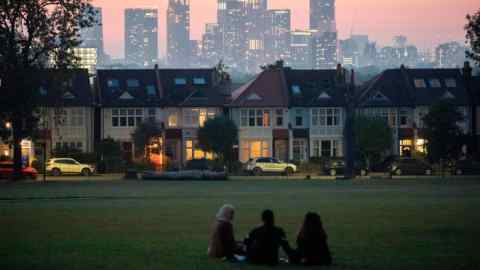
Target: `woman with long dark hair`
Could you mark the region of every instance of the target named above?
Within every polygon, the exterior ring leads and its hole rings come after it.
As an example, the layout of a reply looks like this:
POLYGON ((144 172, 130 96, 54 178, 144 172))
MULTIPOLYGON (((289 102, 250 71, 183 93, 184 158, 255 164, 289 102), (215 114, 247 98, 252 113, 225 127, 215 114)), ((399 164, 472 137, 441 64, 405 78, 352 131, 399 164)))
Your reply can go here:
POLYGON ((316 213, 311 212, 306 214, 305 218, 297 237, 297 251, 292 261, 295 263, 307 265, 332 265, 332 258, 327 241, 328 237, 324 229, 320 216, 316 213))

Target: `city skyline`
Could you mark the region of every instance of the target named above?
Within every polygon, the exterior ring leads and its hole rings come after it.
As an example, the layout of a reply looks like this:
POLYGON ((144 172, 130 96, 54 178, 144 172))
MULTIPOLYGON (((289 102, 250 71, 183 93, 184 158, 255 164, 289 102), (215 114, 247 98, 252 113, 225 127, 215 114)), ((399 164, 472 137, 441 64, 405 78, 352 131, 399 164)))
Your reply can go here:
MULTIPOLYGON (((352 33, 357 34, 367 34, 381 45, 390 45, 394 35, 406 35, 410 42, 421 48, 433 48, 440 43, 453 40, 462 41, 464 35, 463 26, 465 22, 465 15, 474 11, 476 6, 473 0, 459 0, 453 8, 448 0, 427 1, 413 4, 405 1, 389 0, 376 3, 372 0, 350 2, 346 0, 337 0, 337 25, 340 40, 346 38, 352 33), (370 16, 373 8, 377 9, 379 16, 370 16), (381 20, 384 24, 379 24, 377 20, 381 20), (441 21, 435 20, 442 17, 441 21)), ((165 57, 166 37, 166 15, 168 0, 126 0, 121 3, 115 3, 110 0, 93 0, 93 5, 103 8, 105 51, 116 59, 124 57, 123 23, 124 19, 123 14, 125 8, 157 8, 159 13, 159 44, 161 57, 165 57)), ((217 19, 217 0, 191 0, 191 39, 201 39, 206 23, 215 23, 217 19)), ((269 0, 269 8, 282 9, 292 9, 292 30, 309 28, 309 17, 301 14, 309 14, 309 0, 300 0, 293 4, 287 0, 269 0)))

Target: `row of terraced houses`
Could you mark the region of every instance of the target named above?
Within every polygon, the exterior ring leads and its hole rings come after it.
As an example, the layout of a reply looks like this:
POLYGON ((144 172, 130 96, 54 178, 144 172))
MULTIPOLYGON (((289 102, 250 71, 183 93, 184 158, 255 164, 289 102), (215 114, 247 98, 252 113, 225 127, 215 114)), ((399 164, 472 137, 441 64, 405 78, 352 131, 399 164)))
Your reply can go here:
POLYGON ((391 150, 392 154, 401 155, 425 151, 425 141, 422 137, 422 119, 432 104, 442 100, 448 100, 455 104, 464 115, 466 120, 460 124, 466 134, 474 132, 479 136, 480 114, 480 78, 471 76, 470 68, 458 69, 411 69, 403 67, 385 71, 363 85, 354 87, 354 76, 339 66, 336 70, 297 70, 286 67, 266 69, 245 85, 233 86, 215 69, 161 69, 137 70, 98 70, 92 86, 86 71, 76 70, 61 95, 62 103, 52 102, 59 93, 51 91, 48 80, 39 89, 46 117, 43 122, 49 151, 64 146, 76 148, 86 152, 94 152, 95 143, 103 139, 111 138, 120 142, 126 159, 133 158, 135 150, 132 141, 132 134, 141 121, 154 120, 164 131, 159 139, 161 151, 171 163, 182 164, 191 159, 213 158, 198 147, 197 131, 208 119, 223 115, 233 120, 239 128, 239 141, 235 149, 241 162, 245 162, 251 158, 272 156, 282 160, 308 161, 311 157, 342 157, 346 151, 344 138, 347 98, 353 93, 358 113, 384 119, 394 130, 394 144, 391 150))

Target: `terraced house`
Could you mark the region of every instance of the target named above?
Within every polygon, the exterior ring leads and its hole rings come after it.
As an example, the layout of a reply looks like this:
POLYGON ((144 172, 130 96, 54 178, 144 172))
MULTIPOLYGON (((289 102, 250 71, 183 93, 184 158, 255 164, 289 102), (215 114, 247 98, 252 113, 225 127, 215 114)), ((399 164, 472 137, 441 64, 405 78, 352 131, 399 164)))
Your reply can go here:
POLYGON ((230 106, 230 116, 239 128, 239 161, 245 162, 252 158, 272 156, 280 160, 308 161, 312 157, 343 157, 343 140, 345 96, 347 85, 345 78, 345 72, 341 69, 328 71, 324 70, 293 70, 289 68, 279 67, 265 70, 250 82, 233 92, 230 106))
POLYGON ((167 160, 160 160, 161 165, 167 163, 181 165, 187 160, 205 158, 213 158, 212 154, 206 153, 199 149, 197 139, 197 131, 207 120, 223 113, 224 105, 227 99, 225 88, 215 69, 177 69, 152 69, 148 70, 99 70, 97 82, 99 91, 99 101, 101 105, 100 124, 100 139, 112 138, 121 142, 127 159, 133 159, 135 150, 132 140, 132 134, 140 123, 147 120, 155 122, 163 131, 156 144, 158 154, 166 156, 167 160))
POLYGON ((416 152, 424 153, 426 145, 422 132, 424 126, 423 118, 428 112, 430 106, 441 101, 448 101, 455 105, 464 116, 465 121, 458 123, 463 130, 465 134, 469 134, 476 128, 475 118, 478 95, 472 88, 471 69, 411 69, 402 67, 398 69, 387 70, 383 72, 366 85, 359 99, 359 112, 369 116, 380 118, 385 120, 393 130, 394 138, 393 154, 403 156, 409 156, 416 152))

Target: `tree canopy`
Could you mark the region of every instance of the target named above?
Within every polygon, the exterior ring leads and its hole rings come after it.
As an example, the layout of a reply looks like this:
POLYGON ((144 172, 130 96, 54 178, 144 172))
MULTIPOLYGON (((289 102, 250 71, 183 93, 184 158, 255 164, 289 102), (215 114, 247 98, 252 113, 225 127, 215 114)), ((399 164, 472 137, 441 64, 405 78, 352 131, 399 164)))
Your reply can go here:
POLYGON ((391 129, 386 122, 380 119, 367 117, 361 115, 356 117, 353 128, 355 137, 355 142, 358 149, 365 162, 367 168, 368 170, 374 157, 380 156, 392 147, 392 141, 393 137, 391 129))
POLYGON ((200 148, 204 151, 208 152, 212 152, 216 154, 223 162, 230 163, 233 159, 233 149, 234 145, 238 143, 238 129, 234 122, 224 117, 216 117, 205 122, 204 126, 199 129, 198 134, 198 140, 200 148))
POLYGON ((427 158, 432 162, 438 162, 443 159, 456 159, 460 153, 463 133, 458 124, 464 120, 463 115, 458 111, 456 106, 447 102, 440 102, 430 107, 429 113, 423 118, 425 128, 424 131, 424 135, 427 142, 427 158))
POLYGON ((137 157, 145 155, 145 150, 146 146, 150 143, 151 139, 158 136, 161 136, 162 130, 158 124, 153 121, 146 121, 137 125, 137 127, 132 135, 132 137, 135 147, 135 153, 137 157))
POLYGON ((467 41, 470 46, 471 50, 467 52, 467 56, 471 59, 475 61, 480 66, 480 8, 477 12, 472 15, 468 14, 466 18, 467 19, 467 23, 465 26, 466 33, 466 37, 467 41))

